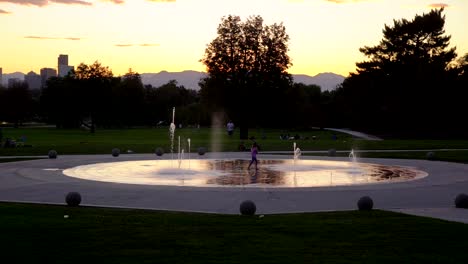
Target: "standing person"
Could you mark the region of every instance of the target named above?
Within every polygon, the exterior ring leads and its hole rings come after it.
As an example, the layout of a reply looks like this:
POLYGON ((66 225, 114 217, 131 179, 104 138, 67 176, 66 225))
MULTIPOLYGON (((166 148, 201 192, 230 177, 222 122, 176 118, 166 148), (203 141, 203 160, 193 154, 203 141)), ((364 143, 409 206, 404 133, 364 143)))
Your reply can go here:
POLYGON ((258 151, 258 147, 256 142, 255 141, 252 145, 251 150, 251 160, 248 167, 249 170, 254 161, 255 163, 255 167, 256 171, 258 169, 257 164, 258 164, 257 157, 258 151))
POLYGON ((229 136, 232 136, 233 134, 234 129, 234 125, 232 121, 229 121, 227 124, 227 132, 229 136))

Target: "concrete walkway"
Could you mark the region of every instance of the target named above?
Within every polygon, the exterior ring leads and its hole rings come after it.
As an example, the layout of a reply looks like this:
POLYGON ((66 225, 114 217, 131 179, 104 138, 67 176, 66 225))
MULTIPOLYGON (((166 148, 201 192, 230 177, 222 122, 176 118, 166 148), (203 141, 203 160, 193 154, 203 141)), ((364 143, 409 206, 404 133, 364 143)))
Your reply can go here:
MULTIPOLYGON (((60 156, 56 159, 35 160, 6 163, 0 163, 0 201, 9 201, 63 204, 65 195, 71 191, 79 191, 83 198, 82 205, 113 207, 140 208, 163 210, 202 212, 230 214, 239 214, 239 204, 246 199, 253 200, 257 206, 257 214, 266 214, 344 210, 356 210, 358 199, 365 195, 372 197, 375 208, 468 223, 468 210, 454 208, 454 199, 460 193, 468 193, 468 165, 436 161, 383 159, 360 159, 359 162, 415 167, 426 172, 430 175, 422 179, 406 182, 345 186, 333 186, 309 188, 210 187, 158 186, 113 183, 85 180, 64 176, 62 170, 80 165, 131 160, 153 160, 158 158, 153 154, 127 154, 115 158, 110 155, 80 155, 60 156)), ((211 153, 198 157, 202 159, 217 158, 231 158, 249 159, 249 153, 211 153)), ((302 159, 339 160, 349 160, 345 158, 316 157, 305 156, 302 159)), ((282 156, 261 154, 258 159, 278 159, 282 156)))
POLYGON ((325 128, 323 129, 339 132, 349 134, 355 137, 360 138, 366 140, 382 140, 381 138, 371 135, 363 133, 363 132, 354 131, 346 129, 327 128, 325 128))

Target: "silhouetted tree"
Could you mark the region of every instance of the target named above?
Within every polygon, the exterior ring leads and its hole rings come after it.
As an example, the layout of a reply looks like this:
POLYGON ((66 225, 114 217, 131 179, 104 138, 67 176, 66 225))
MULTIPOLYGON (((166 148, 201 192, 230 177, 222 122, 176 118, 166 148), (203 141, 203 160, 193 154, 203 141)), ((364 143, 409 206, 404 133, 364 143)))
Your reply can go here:
POLYGON ((78 98, 81 103, 84 110, 88 113, 90 120, 90 132, 94 134, 96 125, 96 120, 107 124, 107 118, 112 112, 112 104, 108 99, 112 92, 112 85, 114 81, 112 71, 107 67, 103 66, 97 61, 90 65, 82 63, 70 74, 70 76, 80 88, 80 98, 78 98))
POLYGON ((422 15, 416 15, 413 20, 394 20, 393 26, 385 26, 383 32, 384 36, 380 44, 372 47, 365 46, 359 50, 370 60, 357 63, 357 73, 353 73, 344 81, 342 94, 347 98, 348 110, 352 112, 353 126, 371 130, 404 133, 409 133, 421 135, 422 133, 431 134, 439 132, 439 128, 447 125, 444 121, 444 116, 450 113, 448 100, 449 93, 445 93, 440 90, 451 80, 448 72, 450 63, 456 58, 455 48, 449 48, 450 37, 444 34, 445 17, 441 8, 422 15))
POLYGON ((189 114, 195 116, 197 115, 195 113, 191 113, 184 111, 184 108, 195 103, 199 102, 197 92, 193 90, 187 89, 183 86, 179 86, 176 80, 172 80, 167 83, 157 88, 155 88, 152 94, 152 110, 157 114, 156 118, 160 121, 164 121, 170 123, 172 120, 172 108, 175 107, 177 108, 177 123, 181 122, 188 123, 196 122, 195 118, 190 118, 189 114))
POLYGON ((209 44, 201 61, 205 64, 209 75, 200 82, 202 102, 211 106, 212 111, 223 111, 240 126, 240 133, 241 139, 247 138, 248 126, 254 122, 261 123, 267 123, 270 116, 279 117, 279 106, 282 95, 292 83, 292 78, 286 71, 291 64, 287 54, 289 37, 286 33, 285 28, 282 24, 275 24, 268 26, 263 26, 263 19, 259 16, 249 17, 246 22, 241 22, 240 17, 231 15, 223 17, 217 31, 218 36, 209 44))
POLYGON ((15 82, 6 89, 0 89, 0 97, 3 97, 1 101, 2 106, 1 108, 2 114, 6 121, 13 123, 16 129, 22 122, 32 118, 33 114, 34 104, 31 93, 26 82, 15 82))
POLYGON ((41 89, 40 104, 41 112, 47 122, 56 124, 58 128, 78 128, 84 115, 82 103, 79 99, 81 96, 80 88, 74 80, 69 76, 65 77, 53 77, 47 80, 46 85, 41 89))
POLYGON ((128 126, 136 124, 141 125, 145 123, 145 90, 139 74, 134 72, 130 69, 121 79, 118 85, 113 86, 112 99, 113 97, 113 108, 114 114, 112 117, 112 123, 128 126))
POLYGON ((1 82, 0 84, 0 122, 4 120, 6 120, 6 111, 5 107, 6 101, 6 88, 2 86, 1 82))

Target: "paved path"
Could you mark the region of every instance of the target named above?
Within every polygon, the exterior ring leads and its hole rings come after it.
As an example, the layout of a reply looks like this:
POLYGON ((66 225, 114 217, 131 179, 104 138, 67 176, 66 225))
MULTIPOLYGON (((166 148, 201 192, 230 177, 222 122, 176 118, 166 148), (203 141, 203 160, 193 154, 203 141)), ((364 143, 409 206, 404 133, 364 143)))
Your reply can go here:
MULTIPOLYGON (((64 204, 64 196, 71 191, 79 191, 83 198, 82 205, 137 208, 164 209, 178 211, 191 211, 230 214, 239 214, 239 203, 250 198, 257 204, 257 214, 328 211, 335 210, 355 210, 357 199, 368 194, 374 201, 375 208, 433 217, 468 223, 468 210, 454 208, 454 199, 460 193, 468 193, 468 165, 436 161, 383 159, 361 159, 360 162, 376 163, 388 165, 410 166, 427 172, 429 176, 415 181, 384 184, 374 184, 355 186, 335 186, 308 188, 275 188, 209 187, 157 186, 111 183, 83 180, 66 176, 62 173, 63 169, 86 164, 132 160, 148 160, 157 158, 154 154, 127 154, 115 158, 110 155, 86 155, 60 156, 56 159, 50 159, 0 163, 0 201, 14 201, 64 204)), ((248 153, 210 153, 200 158, 239 158, 248 159, 248 153)), ((349 160, 345 158, 313 157, 307 156, 302 159, 349 160)), ((278 159, 278 155, 261 154, 258 159, 278 159)))
POLYGON ((381 138, 371 135, 363 133, 363 132, 354 131, 346 129, 327 128, 325 128, 323 129, 339 132, 349 134, 355 137, 356 137, 367 140, 382 140, 381 138))

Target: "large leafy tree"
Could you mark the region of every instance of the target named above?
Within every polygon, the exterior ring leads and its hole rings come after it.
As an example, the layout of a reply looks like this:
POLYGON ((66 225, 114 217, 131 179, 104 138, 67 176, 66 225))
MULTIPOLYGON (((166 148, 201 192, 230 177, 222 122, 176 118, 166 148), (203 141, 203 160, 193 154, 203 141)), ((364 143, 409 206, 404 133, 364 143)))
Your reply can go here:
POLYGON ((8 121, 13 123, 16 128, 23 122, 30 119, 33 115, 33 108, 34 104, 31 93, 26 82, 16 82, 11 85, 6 89, 0 86, 0 121, 8 121))
POLYGON ((83 117, 83 103, 78 99, 82 96, 80 94, 81 89, 75 84, 74 80, 70 78, 70 75, 65 77, 55 77, 48 79, 46 84, 41 91, 40 101, 41 111, 45 121, 56 124, 57 128, 78 128, 83 117))
POLYGON ((134 72, 130 69, 125 75, 121 77, 120 82, 116 85, 112 85, 112 110, 114 113, 107 117, 112 119, 112 123, 122 126, 130 126, 134 124, 140 125, 145 124, 145 89, 139 74, 134 72))
POLYGON ((409 70, 413 73, 426 73, 429 71, 439 73, 444 71, 456 56, 455 48, 449 48, 449 42, 451 37, 445 34, 445 17, 443 14, 443 9, 438 9, 422 15, 416 15, 412 21, 406 19, 398 20, 394 20, 393 26, 385 25, 383 32, 383 39, 380 44, 372 47, 367 46, 360 48, 360 52, 371 59, 367 61, 357 63, 358 73, 373 71, 382 71, 388 74, 403 72, 409 70))
POLYGON ((450 79, 449 72, 450 65, 456 57, 455 48, 450 48, 450 36, 446 35, 444 30, 445 20, 442 8, 422 15, 417 15, 411 20, 403 19, 394 21, 392 26, 385 25, 383 32, 383 38, 377 46, 365 46, 359 50, 369 59, 357 64, 357 73, 352 74, 344 81, 342 95, 347 97, 347 109, 351 110, 351 125, 390 132, 389 130, 398 130, 417 133, 428 132, 434 128, 436 121, 441 123, 446 113, 450 93, 448 89, 444 90, 450 79), (429 110, 438 107, 443 111, 435 111, 429 110))
POLYGON ((90 121, 90 132, 94 133, 96 125, 96 121, 103 123, 107 123, 107 117, 112 110, 112 102, 110 102, 109 97, 112 93, 113 81, 118 81, 113 78, 113 72, 107 67, 103 66, 97 61, 90 65, 82 63, 70 75, 74 82, 79 88, 78 100, 83 104, 83 113, 89 117, 90 121))
POLYGON ((202 101, 216 111, 225 111, 228 116, 240 125, 241 139, 247 138, 247 128, 254 123, 259 124, 268 122, 268 116, 277 116, 279 100, 286 90, 292 84, 292 78, 286 71, 291 65, 290 59, 287 54, 288 48, 287 44, 289 37, 286 33, 285 27, 281 24, 264 25, 261 16, 251 16, 243 23, 239 17, 230 15, 222 19, 217 31, 217 37, 207 46, 204 56, 201 61, 206 65, 208 76, 200 82, 202 101))

